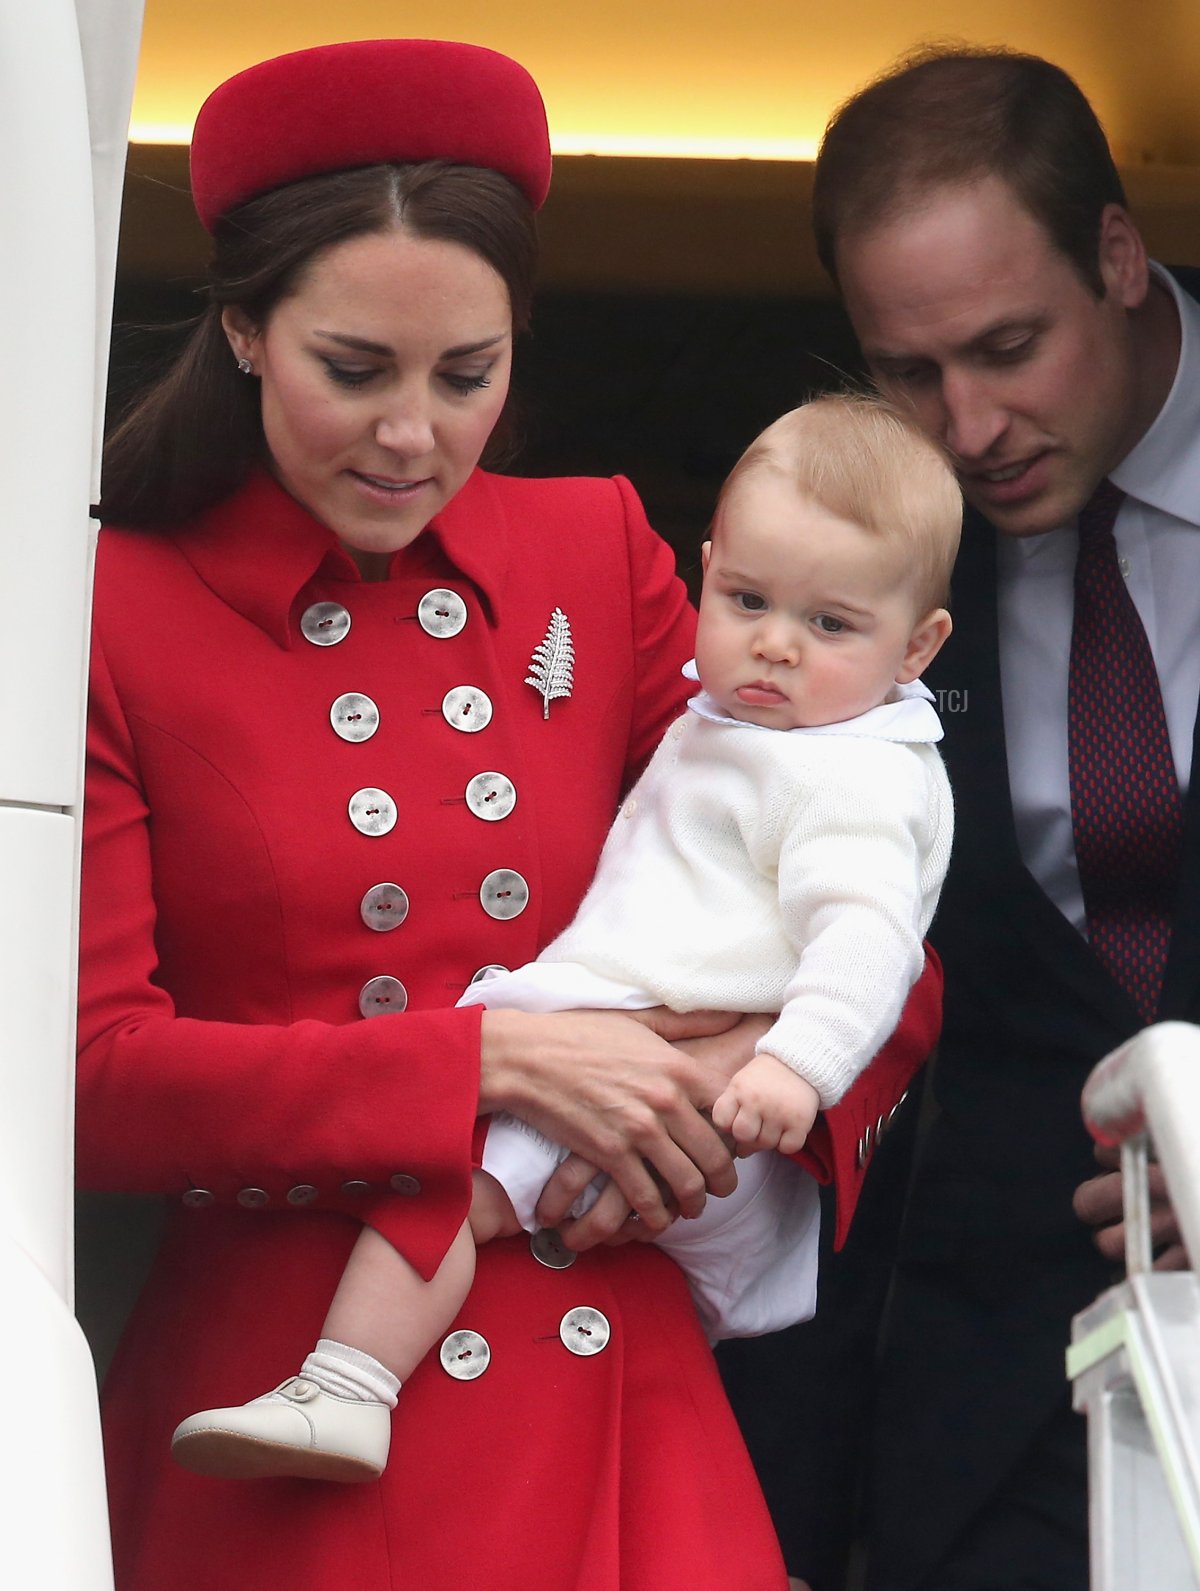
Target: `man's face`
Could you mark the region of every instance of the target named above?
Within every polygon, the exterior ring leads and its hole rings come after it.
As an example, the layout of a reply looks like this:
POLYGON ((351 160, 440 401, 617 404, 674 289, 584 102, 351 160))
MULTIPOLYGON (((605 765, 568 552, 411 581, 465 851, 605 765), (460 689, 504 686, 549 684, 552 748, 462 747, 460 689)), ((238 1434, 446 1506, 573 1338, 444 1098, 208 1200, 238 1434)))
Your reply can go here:
POLYGON ((1129 219, 1117 206, 1107 207, 1101 229, 1100 268, 1106 292, 1099 298, 1003 180, 989 176, 974 184, 934 190, 908 212, 838 245, 838 272, 845 303, 872 373, 888 395, 912 410, 921 426, 952 452, 965 498, 1006 535, 1041 535, 1069 520, 1137 441, 1145 423, 1139 403, 1138 361, 1130 315, 1148 291, 1144 251, 1129 219))

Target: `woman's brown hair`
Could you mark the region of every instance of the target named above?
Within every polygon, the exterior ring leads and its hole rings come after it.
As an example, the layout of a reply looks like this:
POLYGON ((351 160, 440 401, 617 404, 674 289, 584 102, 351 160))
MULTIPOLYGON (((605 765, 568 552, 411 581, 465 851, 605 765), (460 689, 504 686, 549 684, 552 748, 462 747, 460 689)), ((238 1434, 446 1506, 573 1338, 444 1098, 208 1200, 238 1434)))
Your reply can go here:
MULTIPOLYGON (((322 252, 355 237, 402 228, 416 237, 456 243, 471 250, 495 270, 507 287, 516 334, 528 328, 538 250, 532 207, 508 178, 487 169, 430 162, 412 165, 382 165, 318 175, 260 195, 237 208, 217 224, 206 290, 207 302, 176 361, 121 417, 105 446, 100 514, 105 521, 138 526, 177 524, 232 494, 265 456, 257 383, 239 373, 220 321, 224 310, 237 307, 255 326, 265 325, 275 307, 299 287, 304 274, 322 252)), ((502 453, 508 436, 507 407, 487 450, 492 462, 502 453)))

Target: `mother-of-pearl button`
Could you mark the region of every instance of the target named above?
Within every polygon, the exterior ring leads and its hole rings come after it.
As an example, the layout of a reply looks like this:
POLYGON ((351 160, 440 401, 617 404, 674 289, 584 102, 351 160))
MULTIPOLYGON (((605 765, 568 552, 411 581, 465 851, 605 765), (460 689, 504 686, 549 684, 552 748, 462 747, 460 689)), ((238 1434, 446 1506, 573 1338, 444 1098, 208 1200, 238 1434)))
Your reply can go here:
POLYGON ((514 784, 506 775, 492 771, 479 773, 467 783, 465 795, 468 808, 473 814, 484 821, 498 821, 507 817, 514 809, 517 797, 514 784))
POLYGON ((338 736, 347 742, 361 742, 373 737, 379 726, 380 717, 378 707, 369 696, 355 691, 341 694, 333 703, 330 712, 331 725, 338 736))
POLYGON ((502 921, 513 919, 526 909, 529 898, 529 888, 524 877, 513 869, 495 869, 485 877, 480 887, 479 898, 485 912, 494 919, 502 921))
POLYGON ((359 995, 359 1007, 361 1015, 366 1018, 403 1012, 407 1006, 408 998, 407 990, 400 980, 390 975, 382 975, 371 978, 363 985, 359 995))
POLYGON ((354 793, 348 804, 348 813, 353 826, 361 833, 370 837, 378 837, 391 831, 397 820, 396 804, 386 792, 374 787, 365 787, 354 793))
POLYGON ((332 601, 323 601, 310 605, 301 616, 300 623, 301 633, 310 643, 320 646, 332 646, 342 641, 349 632, 351 620, 348 610, 340 604, 332 601))
POLYGON ((367 890, 360 903, 360 914, 365 925, 376 932, 387 932, 399 926, 408 915, 409 903, 406 892, 399 886, 389 881, 375 885, 367 890))
POLYGON ((468 733, 477 732, 485 728, 490 721, 493 713, 493 706, 487 694, 476 686, 462 685, 448 691, 442 701, 441 710, 446 721, 457 730, 468 733))
POLYGON ((505 973, 511 970, 502 964, 491 963, 478 968, 469 981, 472 985, 482 981, 489 972, 505 973))
POLYGON ((552 1269, 568 1269, 576 1262, 578 1255, 566 1247, 557 1229, 549 1228, 540 1228, 532 1234, 530 1242, 531 1254, 541 1264, 552 1269))
POLYGON ((467 623, 467 610, 465 602, 456 592, 443 588, 437 588, 426 593, 419 602, 417 612, 418 621, 425 632, 435 638, 450 638, 460 633, 467 623))
POLYGON ((580 1356, 590 1356, 602 1351, 608 1344, 611 1333, 609 1321, 602 1312, 589 1306, 579 1306, 568 1311, 562 1318, 559 1329, 560 1338, 569 1351, 580 1356))
POLYGON ((449 1375, 458 1380, 467 1381, 475 1379, 486 1370, 490 1361, 490 1348, 485 1338, 477 1332, 463 1329, 450 1333, 442 1342, 439 1352, 440 1363, 449 1375))

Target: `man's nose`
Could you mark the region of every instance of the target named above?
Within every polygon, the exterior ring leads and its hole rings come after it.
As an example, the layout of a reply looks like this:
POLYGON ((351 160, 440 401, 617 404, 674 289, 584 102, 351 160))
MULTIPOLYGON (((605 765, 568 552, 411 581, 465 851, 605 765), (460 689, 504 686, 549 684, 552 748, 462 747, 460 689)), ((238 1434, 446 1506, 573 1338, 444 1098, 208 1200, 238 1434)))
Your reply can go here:
POLYGON ((960 459, 977 460, 985 457, 1000 439, 1008 424, 1007 411, 991 392, 987 383, 973 374, 948 372, 943 376, 942 389, 943 416, 942 439, 949 450, 960 459))

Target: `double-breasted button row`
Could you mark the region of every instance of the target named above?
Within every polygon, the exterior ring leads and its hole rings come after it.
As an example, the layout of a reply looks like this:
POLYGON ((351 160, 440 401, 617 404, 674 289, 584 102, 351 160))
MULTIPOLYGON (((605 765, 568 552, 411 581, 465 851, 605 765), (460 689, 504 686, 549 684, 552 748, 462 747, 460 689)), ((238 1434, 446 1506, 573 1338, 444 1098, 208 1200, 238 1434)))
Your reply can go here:
MULTIPOLYGON (((418 602, 417 617, 423 630, 432 637, 442 639, 455 636, 466 626, 468 614, 465 602, 456 592, 442 588, 435 588, 426 593, 418 602)), ((351 627, 351 615, 342 604, 330 600, 311 604, 301 616, 300 625, 302 636, 314 645, 333 646, 344 640, 351 627)))
MULTIPOLYGON (((460 1329, 448 1334, 439 1348, 439 1358, 443 1368, 453 1378, 464 1382, 475 1380, 487 1370, 492 1358, 490 1345, 480 1333, 470 1329, 460 1329)), ((571 1353, 579 1357, 588 1357, 603 1351, 611 1339, 611 1330, 608 1320, 601 1311, 589 1306, 578 1306, 565 1313, 559 1323, 558 1334, 561 1342, 571 1353)))
MULTIPOLYGON (((398 1172, 390 1177, 387 1185, 393 1193, 409 1197, 419 1195, 422 1190, 420 1179, 408 1173, 398 1172)), ((302 1183, 290 1188, 284 1197, 291 1206, 302 1207, 318 1202, 320 1196, 318 1188, 312 1184, 302 1183)), ((236 1201, 241 1207, 249 1209, 262 1209, 270 1203, 270 1194, 260 1187, 245 1187, 236 1194, 236 1201)), ((217 1202, 213 1191, 193 1186, 183 1193, 181 1201, 188 1208, 206 1208, 217 1202)), ((364 1180, 350 1179, 340 1184, 340 1193, 353 1197, 362 1197, 372 1192, 372 1185, 364 1180)))
MULTIPOLYGON (((497 770, 486 770, 469 778, 463 795, 468 810, 475 817, 490 824, 505 820, 515 808, 518 793, 511 777, 497 770)), ((334 698, 329 715, 333 731, 347 743, 362 743, 375 737, 382 718, 377 703, 363 691, 347 691, 334 698)), ((495 921, 507 921, 523 913, 530 899, 527 880, 513 868, 497 868, 485 876, 477 892, 483 911, 495 921)), ((428 590, 417 603, 416 618, 426 634, 438 641, 455 637, 466 627, 469 615, 465 599, 447 587, 428 590)), ((375 786, 362 786, 348 799, 348 817, 356 831, 368 838, 380 838, 392 832, 399 820, 398 803, 390 792, 375 786)), ((485 690, 468 683, 448 689, 441 702, 442 717, 456 732, 474 734, 486 728, 493 716, 493 703, 485 690)), ((407 893, 398 883, 383 881, 368 888, 359 902, 360 919, 371 932, 388 932, 406 921, 410 905, 407 893)), ((351 631, 351 614, 342 604, 330 601, 311 604, 301 616, 301 634, 312 644, 326 648, 340 643, 351 631)), ((389 973, 368 978, 358 993, 358 1008, 364 1018, 401 1012, 407 1007, 408 993, 402 981, 389 973)))
POLYGON ((856 1165, 861 1170, 866 1164, 881 1138, 890 1126, 907 1097, 907 1090, 900 1097, 890 1111, 879 1116, 874 1124, 868 1123, 857 1144, 856 1155, 856 1165))

